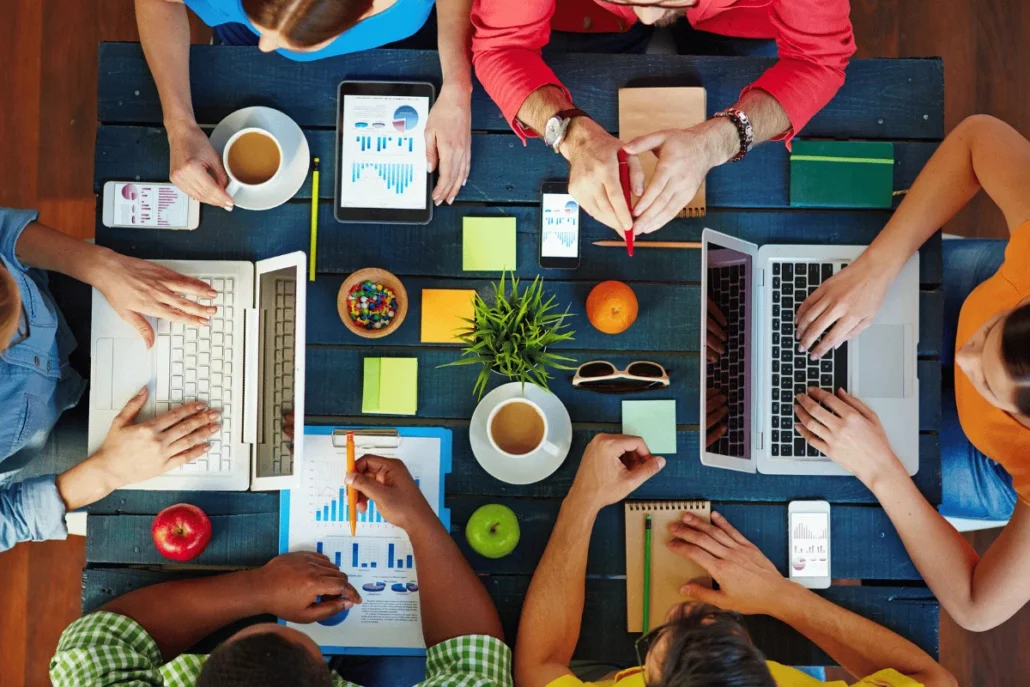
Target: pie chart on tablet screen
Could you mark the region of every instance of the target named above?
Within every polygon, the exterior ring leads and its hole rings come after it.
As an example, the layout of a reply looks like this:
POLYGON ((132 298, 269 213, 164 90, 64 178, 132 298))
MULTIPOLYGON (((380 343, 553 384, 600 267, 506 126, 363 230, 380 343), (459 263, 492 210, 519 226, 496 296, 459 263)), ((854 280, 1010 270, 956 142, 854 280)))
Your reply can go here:
POLYGON ((417 126, 419 119, 417 111, 413 107, 406 105, 402 105, 396 109, 393 115, 393 125, 396 130, 402 132, 408 131, 413 129, 417 126))

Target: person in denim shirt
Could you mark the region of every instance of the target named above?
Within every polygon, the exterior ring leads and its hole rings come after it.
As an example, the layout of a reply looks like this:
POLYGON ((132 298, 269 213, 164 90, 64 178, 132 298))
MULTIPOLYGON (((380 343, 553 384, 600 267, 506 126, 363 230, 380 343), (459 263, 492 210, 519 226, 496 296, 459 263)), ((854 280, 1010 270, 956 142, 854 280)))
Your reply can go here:
POLYGON ((0 208, 0 552, 22 541, 65 538, 65 513, 103 498, 113 490, 161 474, 208 451, 207 438, 219 430, 217 413, 197 404, 186 405, 143 423, 134 423, 147 398, 146 387, 125 406, 98 452, 61 474, 37 477, 16 482, 17 473, 39 456, 61 413, 77 404, 85 388, 85 382, 68 361, 77 344, 50 291, 46 269, 62 273, 99 289, 122 318, 134 326, 149 346, 154 340, 153 328, 144 316, 158 317, 191 325, 203 325, 213 312, 183 296, 214 297, 208 285, 143 260, 124 256, 108 249, 78 241, 36 222, 38 212, 0 208))

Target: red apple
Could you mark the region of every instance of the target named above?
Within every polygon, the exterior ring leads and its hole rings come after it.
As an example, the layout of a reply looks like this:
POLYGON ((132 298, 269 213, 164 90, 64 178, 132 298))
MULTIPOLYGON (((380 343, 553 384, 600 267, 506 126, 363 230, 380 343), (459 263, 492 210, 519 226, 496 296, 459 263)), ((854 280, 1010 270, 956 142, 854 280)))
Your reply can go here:
POLYGON ((168 559, 179 562, 189 561, 200 555, 206 548, 211 538, 212 530, 210 519, 199 507, 190 504, 180 503, 164 509, 155 516, 151 529, 153 542, 161 555, 168 559))

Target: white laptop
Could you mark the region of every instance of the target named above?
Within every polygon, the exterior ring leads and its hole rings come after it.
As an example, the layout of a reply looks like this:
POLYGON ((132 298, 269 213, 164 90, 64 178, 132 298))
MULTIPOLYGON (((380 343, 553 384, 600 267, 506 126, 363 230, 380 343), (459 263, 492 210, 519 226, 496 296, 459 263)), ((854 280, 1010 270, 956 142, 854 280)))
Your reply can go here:
POLYGON ((911 476, 918 471, 919 432, 917 354, 919 335, 919 254, 909 259, 889 290, 874 322, 857 337, 813 362, 797 349, 793 321, 798 306, 824 281, 858 257, 865 246, 799 245, 757 245, 705 228, 702 238, 702 278, 701 351, 706 351, 708 299, 717 305, 728 319, 726 351, 717 362, 700 366, 700 407, 703 416, 709 389, 719 390, 728 397, 727 432, 709 448, 702 435, 700 451, 702 464, 741 471, 780 474, 845 475, 850 474, 812 447, 795 430, 794 398, 811 385, 833 392, 842 387, 877 412, 893 449, 911 476))
POLYGON ((222 433, 212 437, 207 455, 160 476, 126 488, 162 490, 274 490, 290 488, 301 471, 303 440, 291 442, 283 431, 284 416, 291 409, 295 416, 294 427, 303 428, 306 293, 305 286, 306 255, 301 251, 253 263, 222 261, 154 261, 209 284, 219 293, 213 301, 199 300, 218 309, 208 326, 199 328, 148 318, 156 333, 156 344, 148 351, 138 333, 118 316, 99 292, 93 290, 91 346, 92 358, 88 441, 90 454, 100 447, 117 413, 144 384, 149 387, 149 398, 139 418, 145 420, 185 403, 200 401, 221 412, 222 433))

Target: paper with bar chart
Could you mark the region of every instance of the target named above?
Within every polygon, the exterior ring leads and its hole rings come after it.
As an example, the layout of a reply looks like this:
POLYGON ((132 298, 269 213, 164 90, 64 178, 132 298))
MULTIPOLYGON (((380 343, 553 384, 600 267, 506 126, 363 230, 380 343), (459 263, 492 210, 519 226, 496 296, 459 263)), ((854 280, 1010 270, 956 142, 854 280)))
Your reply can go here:
POLYGON ((341 207, 396 209, 423 209, 426 203, 427 168, 425 144, 425 127, 429 112, 429 98, 400 96, 345 95, 343 105, 343 114, 340 132, 342 153, 339 173, 341 207))
MULTIPOLYGON (((280 551, 315 551, 325 555, 347 574, 352 585, 359 590, 364 603, 322 623, 307 625, 289 625, 310 635, 326 653, 398 653, 424 649, 421 627, 419 594, 414 553, 406 533, 391 523, 372 500, 364 512, 350 512, 346 492, 346 443, 325 428, 305 427, 305 460, 299 488, 281 492, 280 551), (357 520, 356 536, 350 536, 350 518, 357 520)), ((402 460, 438 517, 442 506, 442 473, 449 469, 449 431, 445 440, 439 436, 406 436, 389 440, 356 434, 356 452, 358 457, 369 453, 402 460)))
POLYGON ((792 547, 790 563, 793 577, 830 577, 830 572, 828 531, 829 523, 828 515, 824 513, 793 513, 791 517, 791 535, 792 547))

